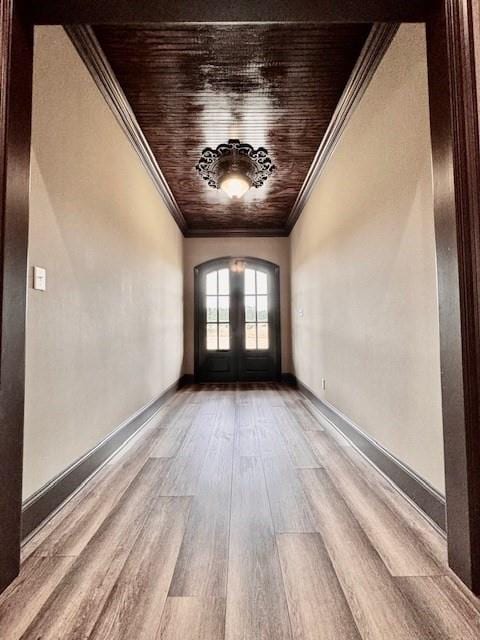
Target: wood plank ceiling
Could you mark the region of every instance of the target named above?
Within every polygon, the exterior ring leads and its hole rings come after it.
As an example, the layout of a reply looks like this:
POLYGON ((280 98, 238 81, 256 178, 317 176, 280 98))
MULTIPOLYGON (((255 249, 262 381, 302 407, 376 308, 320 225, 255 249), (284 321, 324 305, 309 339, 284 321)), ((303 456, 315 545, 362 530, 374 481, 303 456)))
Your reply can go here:
POLYGON ((217 24, 173 25, 159 27, 111 26, 95 27, 95 34, 132 108, 163 173, 186 220, 190 234, 246 229, 259 234, 274 230, 284 230, 287 219, 370 29, 370 24, 217 24), (265 146, 278 169, 262 188, 250 190, 241 200, 231 200, 223 192, 210 188, 196 172, 195 166, 204 148, 217 146, 232 137, 255 146, 265 146))

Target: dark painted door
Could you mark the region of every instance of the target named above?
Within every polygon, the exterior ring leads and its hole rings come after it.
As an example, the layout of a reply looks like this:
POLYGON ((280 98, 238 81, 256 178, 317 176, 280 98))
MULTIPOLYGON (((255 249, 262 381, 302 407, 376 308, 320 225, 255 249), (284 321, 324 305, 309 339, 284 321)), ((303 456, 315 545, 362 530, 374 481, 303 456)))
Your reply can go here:
POLYGON ((266 381, 278 379, 280 372, 279 267, 264 260, 248 258, 224 258, 199 265, 195 271, 196 318, 195 327, 196 362, 196 379, 201 382, 256 381, 266 381))

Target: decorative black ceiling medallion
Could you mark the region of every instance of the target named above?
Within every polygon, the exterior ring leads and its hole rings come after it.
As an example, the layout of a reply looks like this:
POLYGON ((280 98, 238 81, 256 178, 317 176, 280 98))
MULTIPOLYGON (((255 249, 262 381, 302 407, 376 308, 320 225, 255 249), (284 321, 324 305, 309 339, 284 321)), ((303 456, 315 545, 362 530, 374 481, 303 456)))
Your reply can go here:
POLYGON ((208 147, 204 149, 196 169, 209 186, 215 189, 223 188, 230 195, 229 190, 224 185, 229 182, 229 177, 240 181, 244 180, 248 185, 245 190, 251 187, 260 188, 275 170, 275 166, 270 158, 266 149, 262 147, 255 149, 249 144, 243 143, 235 139, 231 139, 226 143, 218 145, 216 149, 208 147))

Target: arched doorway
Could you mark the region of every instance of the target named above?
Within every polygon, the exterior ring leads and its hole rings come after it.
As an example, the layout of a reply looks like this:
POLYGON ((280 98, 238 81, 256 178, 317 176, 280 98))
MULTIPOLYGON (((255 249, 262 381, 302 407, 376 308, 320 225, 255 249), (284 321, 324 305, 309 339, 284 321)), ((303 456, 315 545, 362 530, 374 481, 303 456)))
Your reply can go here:
POLYGON ((200 382, 265 381, 279 379, 281 370, 280 336, 279 266, 261 259, 224 257, 207 262, 195 267, 195 379, 200 382))

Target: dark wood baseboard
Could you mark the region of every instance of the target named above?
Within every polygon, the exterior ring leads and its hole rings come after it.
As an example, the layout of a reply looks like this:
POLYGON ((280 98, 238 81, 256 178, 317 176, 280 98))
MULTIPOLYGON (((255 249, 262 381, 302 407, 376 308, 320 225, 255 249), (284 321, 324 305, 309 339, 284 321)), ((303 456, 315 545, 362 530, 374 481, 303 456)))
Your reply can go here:
POLYGON ((297 380, 294 374, 290 373, 285 373, 285 372, 281 374, 281 381, 285 384, 286 384, 297 387, 297 380))
POLYGON ((161 407, 182 385, 182 378, 172 385, 156 399, 141 409, 123 423, 95 447, 75 462, 31 496, 23 505, 22 512, 22 535, 23 541, 52 514, 91 476, 139 430, 144 426, 161 407))
MULTIPOLYGON (((179 385, 180 388, 196 382, 194 374, 183 374, 180 380, 179 385)), ((296 378, 293 374, 289 373, 281 373, 281 382, 294 386, 298 385, 297 384, 296 378)))
POLYGON ((446 521, 445 498, 418 475, 371 438, 360 430, 361 429, 324 402, 314 394, 314 392, 301 382, 297 380, 297 387, 317 408, 333 426, 337 429, 376 467, 430 519, 443 531, 446 532, 446 521))

